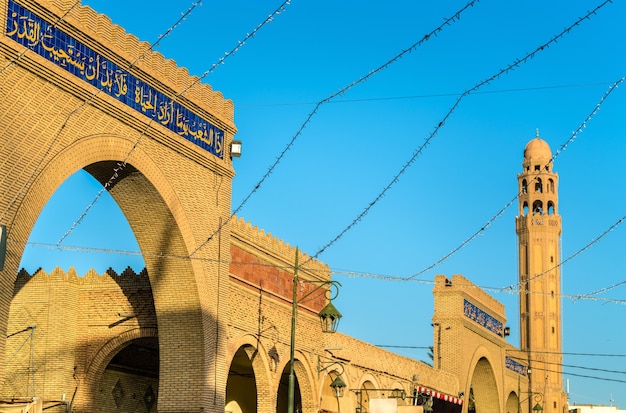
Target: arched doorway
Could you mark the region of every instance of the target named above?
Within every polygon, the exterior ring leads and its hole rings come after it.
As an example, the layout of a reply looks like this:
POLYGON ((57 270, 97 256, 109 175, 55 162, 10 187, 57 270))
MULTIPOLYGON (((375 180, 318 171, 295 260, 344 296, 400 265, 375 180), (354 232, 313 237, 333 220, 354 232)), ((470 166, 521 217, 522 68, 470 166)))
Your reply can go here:
POLYGON ((104 372, 100 381, 100 388, 110 390, 98 392, 96 399, 96 404, 101 411, 129 411, 150 413, 156 411, 159 371, 159 358, 158 339, 149 337, 132 340, 111 359, 104 372))
POLYGON ((253 413, 257 411, 257 393, 256 378, 253 367, 253 363, 248 353, 254 351, 253 347, 249 346, 244 348, 240 348, 235 354, 230 365, 227 384, 226 388, 225 411, 232 413, 253 413))
POLYGON ((506 403, 506 412, 509 413, 519 413, 520 410, 519 399, 518 395, 514 392, 511 392, 507 398, 506 403))
POLYGON ((480 358, 475 367, 471 379, 470 392, 468 400, 468 413, 480 413, 497 412, 501 412, 497 385, 493 369, 487 358, 480 358))
MULTIPOLYGON (((290 366, 288 362, 284 367, 278 387, 276 406, 276 413, 287 413, 288 409, 289 391, 289 380, 290 366)), ((301 364, 296 360, 294 364, 294 413, 302 413, 302 397, 297 373, 301 364)))

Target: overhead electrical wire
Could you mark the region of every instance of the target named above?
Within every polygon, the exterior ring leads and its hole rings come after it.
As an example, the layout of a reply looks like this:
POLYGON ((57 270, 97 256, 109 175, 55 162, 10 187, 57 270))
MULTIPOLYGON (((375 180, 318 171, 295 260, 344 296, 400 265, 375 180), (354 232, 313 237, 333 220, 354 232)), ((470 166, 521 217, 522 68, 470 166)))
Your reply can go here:
MULTIPOLYGON (((581 21, 586 18, 593 14, 600 8, 611 1, 606 1, 578 21, 555 37, 547 43, 533 52, 529 54, 524 58, 517 61, 506 69, 502 70, 499 74, 493 76, 487 80, 482 82, 471 89, 465 92, 457 99, 457 103, 452 107, 455 109, 459 101, 462 97, 467 95, 473 91, 476 91, 477 88, 498 77, 502 74, 506 73, 519 64, 524 62, 533 56, 537 51, 549 46, 553 42, 557 39, 561 37, 568 32, 581 21)), ((246 40, 253 36, 259 28, 266 23, 272 20, 272 16, 275 14, 279 14, 283 9, 284 5, 289 4, 288 0, 274 13, 253 31, 251 35, 250 33, 243 42, 239 42, 239 43, 232 52, 226 53, 226 57, 230 55, 240 48, 246 40)), ((435 34, 441 30, 447 25, 459 18, 461 12, 474 3, 475 2, 470 2, 460 11, 453 17, 449 19, 442 25, 437 29, 431 32, 435 34)), ((339 93, 335 94, 323 101, 319 103, 320 105, 327 100, 329 100, 338 95, 344 92, 351 87, 359 83, 365 79, 361 77, 361 80, 354 82, 348 87, 343 89, 339 93)), ((398 59, 401 55, 397 55, 395 58, 389 61, 384 65, 373 71, 372 71, 367 75, 368 77, 379 71, 383 69, 394 61, 398 59)), ((429 38, 430 34, 425 36, 421 41, 416 43, 410 48, 403 51, 402 54, 412 50, 419 44, 429 38)), ((215 63, 210 70, 204 73, 207 74, 216 67, 219 65, 215 63)), ((448 116, 446 116, 443 121, 439 124, 438 129, 444 123, 448 116)), ((165 35, 160 36, 155 45, 162 39, 165 35)), ((386 277, 384 276, 379 278, 393 279, 395 277, 386 277)), ((311 116, 316 112, 314 111, 309 118, 305 124, 309 122, 311 116)), ((167 35, 174 29, 171 29, 166 32, 166 36, 167 35)), ((220 64, 223 63, 224 58, 220 59, 220 64)), ((179 24, 180 21, 173 26, 174 27, 179 24)), ((507 287, 507 290, 510 290, 510 287, 507 287)), ((453 111, 451 110, 448 115, 453 111)), ((322 252, 320 251, 317 255, 322 252)), ((303 126, 300 131, 301 131, 304 126, 303 126)))
MULTIPOLYGON (((25 244, 40 248, 87 253, 97 253, 110 254, 180 260, 189 260, 246 266, 265 267, 279 269, 286 271, 292 271, 294 267, 290 264, 280 265, 256 262, 253 263, 221 260, 209 258, 191 257, 184 255, 179 255, 134 251, 118 250, 114 249, 51 244, 34 242, 29 241, 25 244)), ((574 301, 593 301, 626 305, 626 300, 601 297, 595 297, 600 293, 605 292, 626 284, 625 280, 603 289, 581 294, 569 294, 561 293, 553 295, 574 301)), ((356 278, 372 278, 388 281, 410 282, 432 286, 436 284, 434 280, 415 279, 409 280, 399 276, 392 276, 350 271, 332 270, 331 268, 330 273, 337 276, 346 276, 356 278)), ((465 287, 479 289, 491 293, 505 293, 512 294, 527 293, 531 295, 552 295, 547 292, 530 292, 523 290, 515 290, 509 287, 505 289, 494 287, 472 284, 465 287)), ((329 271, 298 267, 311 273, 321 272, 325 273, 329 271)), ((9 238, 7 242, 11 243, 15 241, 9 238)))
MULTIPOLYGON (((558 354, 574 356, 595 357, 626 357, 626 354, 621 354, 599 353, 590 353, 568 352, 542 351, 537 351, 533 350, 532 353, 535 354, 558 354)), ((505 349, 505 351, 510 352, 515 352, 517 353, 522 352, 528 352, 528 351, 516 349, 505 349)))
MULTIPOLYGON (((185 88, 172 98, 172 102, 176 102, 179 98, 183 96, 195 85, 201 82, 207 76, 219 66, 224 63, 225 59, 231 56, 236 52, 265 25, 273 20, 275 16, 280 14, 286 10, 286 6, 289 5, 291 0, 286 0, 262 22, 258 25, 240 41, 238 41, 237 45, 223 56, 200 76, 196 78, 185 88)), ((82 221, 86 216, 91 208, 96 204, 103 194, 105 190, 112 185, 119 176, 119 172, 126 168, 128 160, 143 138, 154 121, 154 118, 150 120, 123 161, 117 163, 112 175, 110 179, 106 182, 90 204, 88 204, 84 211, 57 243, 59 245, 65 240, 82 221)), ((140 59, 166 36, 170 34, 179 23, 186 18, 196 5, 202 2, 198 1, 188 10, 176 24, 166 31, 166 35, 161 35, 157 41, 142 55, 140 59)), ((135 64, 134 62, 131 67, 135 64)))
MULTIPOLYGON (((47 27, 44 33, 44 35, 49 33, 49 31, 57 27, 75 7, 81 3, 81 0, 77 0, 67 11, 52 24, 47 27)), ((18 200, 23 194, 25 186, 20 189, 20 190, 10 202, 7 208, 0 217, 0 222, 4 219, 11 209, 17 202, 18 200)), ((30 49, 26 48, 14 58, 5 66, 0 71, 0 75, 4 73, 7 69, 22 59, 30 49)), ((32 174, 27 181, 25 185, 27 185, 32 179, 41 164, 50 152, 52 145, 50 145, 32 174)))
POLYGON ((483 80, 461 94, 424 142, 413 154, 405 164, 401 167, 399 171, 375 198, 357 216, 354 220, 330 241, 318 250, 318 252, 312 255, 310 259, 318 258, 324 251, 335 243, 346 233, 352 228, 358 224, 391 188, 394 185, 398 182, 400 177, 417 159, 431 142, 440 129, 459 106, 463 98, 475 92, 482 87, 507 74, 522 64, 527 62, 532 59, 539 53, 548 48, 562 38, 585 20, 596 14, 602 8, 613 0, 606 0, 582 17, 553 37, 547 42, 537 47, 534 51, 529 53, 524 57, 515 61, 491 76, 483 80))
MULTIPOLYGON (((439 93, 420 95, 392 96, 371 97, 367 98, 343 99, 336 100, 327 103, 332 104, 352 103, 378 101, 401 100, 426 99, 444 97, 455 97, 459 95, 459 92, 439 93)), ((513 93, 532 91, 560 89, 587 87, 610 84, 613 82, 595 82, 593 83, 554 85, 517 88, 485 91, 477 91, 473 95, 490 94, 513 93)), ((282 106, 314 105, 318 102, 308 102, 271 103, 248 104, 238 105, 238 108, 271 107, 282 106)))
POLYGON ((626 371, 611 370, 607 369, 603 369, 595 367, 590 367, 574 365, 553 362, 536 359, 531 358, 527 358, 515 356, 510 356, 511 358, 519 360, 533 363, 537 363, 547 365, 551 365, 560 367, 564 367, 580 369, 591 371, 595 371, 607 373, 618 374, 622 374, 626 375, 626 371))
MULTIPOLYGON (((519 192, 511 199, 486 222, 482 227, 467 238, 460 244, 438 260, 416 273, 407 278, 410 279, 417 277, 435 268, 444 262, 457 252, 470 243, 487 230, 515 201, 520 196, 521 192, 519 192)), ((577 129, 573 131, 570 137, 564 142, 547 163, 544 169, 548 167, 568 147, 587 126, 588 122, 595 116, 607 98, 626 78, 622 77, 609 86, 608 90, 603 95, 593 109, 582 122, 577 129)), ((540 173, 536 173, 533 178, 533 182, 539 177, 540 173)))
POLYGON ((536 367, 533 367, 533 370, 537 370, 550 373, 554 373, 561 374, 564 376, 571 376, 585 378, 593 379, 602 381, 606 381, 622 383, 626 383, 626 380, 617 379, 602 377, 581 374, 562 371, 536 367))
POLYGON ((259 189, 290 150, 299 136, 303 133, 304 128, 309 124, 317 113, 320 107, 328 103, 337 97, 343 95, 352 88, 364 82, 380 72, 384 70, 404 56, 405 54, 410 53, 439 33, 446 27, 459 20, 462 13, 469 8, 474 6, 479 0, 471 0, 451 17, 445 19, 443 23, 438 26, 419 40, 390 59, 383 64, 370 71, 365 75, 316 103, 315 107, 307 116, 305 120, 290 140, 254 187, 233 211, 228 219, 223 222, 207 239, 192 251, 189 255, 191 257, 212 240, 233 217, 239 213, 249 200, 259 189))
MULTIPOLYGON (((64 12, 61 16, 57 18, 57 20, 46 28, 44 35, 49 33, 48 32, 52 29, 56 28, 60 23, 64 21, 69 14, 76 6, 81 4, 81 0, 78 0, 73 3, 71 7, 64 12)), ((9 61, 7 65, 0 69, 0 74, 4 73, 4 71, 16 63, 31 49, 26 48, 14 58, 9 61)))
MULTIPOLYGON (((91 102, 93 102, 100 92, 99 90, 88 99, 84 101, 68 114, 48 146, 44 154, 41 158, 30 176, 16 195, 0 218, 2 221, 10 211, 25 193, 26 189, 30 184, 34 176, 38 174, 43 163, 47 159, 58 139, 60 135, 67 126, 69 121, 73 115, 77 113, 84 107, 91 102)), ((133 68, 140 60, 144 58, 146 54, 160 43, 162 39, 169 35, 192 11, 197 5, 201 4, 201 0, 193 3, 191 7, 162 35, 151 45, 147 51, 130 64, 129 69, 133 68)), ((65 17, 81 1, 78 1, 62 16, 65 17)), ((58 22, 53 25, 46 27, 46 33, 57 25, 58 22)), ((78 221, 79 222, 83 219, 87 212, 84 212, 81 216, 78 221)), ((68 234, 66 234, 57 242, 60 244, 68 234)), ((79 224, 75 223, 69 232, 79 224)), ((90 209, 94 202, 87 207, 87 211, 90 209)), ((96 196, 96 202, 101 195, 101 193, 96 196)), ((26 48, 22 55, 31 49, 26 48)), ((39 42, 44 38, 41 36, 39 42)), ((106 188, 103 186, 102 191, 106 188)), ((131 151, 136 147, 136 144, 131 151)))
MULTIPOLYGON (((145 133, 153 120, 151 120, 122 162, 117 162, 116 166, 111 177, 102 187, 91 202, 86 207, 79 217, 56 243, 59 245, 63 242, 85 218, 91 209, 119 176, 119 172, 126 167, 127 161, 138 146, 145 133)), ((191 5, 172 26, 167 29, 165 33, 160 35, 155 42, 151 44, 149 48, 129 65, 128 70, 130 70, 150 52, 154 50, 163 39, 171 34, 191 13, 198 5, 201 5, 201 0, 198 0, 191 5)), ((88 104, 92 103, 102 90, 98 90, 90 99, 84 101, 82 104, 69 114, 60 131, 58 132, 57 137, 66 125, 70 117, 88 104)))

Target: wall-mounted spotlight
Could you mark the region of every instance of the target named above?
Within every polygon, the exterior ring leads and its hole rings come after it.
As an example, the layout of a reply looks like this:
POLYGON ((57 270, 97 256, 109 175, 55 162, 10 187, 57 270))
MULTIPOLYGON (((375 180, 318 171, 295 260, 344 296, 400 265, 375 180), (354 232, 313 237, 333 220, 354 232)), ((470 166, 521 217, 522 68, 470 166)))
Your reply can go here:
POLYGON ((238 158, 241 156, 242 150, 242 142, 239 140, 234 140, 231 142, 230 149, 230 155, 231 159, 234 158, 238 158))

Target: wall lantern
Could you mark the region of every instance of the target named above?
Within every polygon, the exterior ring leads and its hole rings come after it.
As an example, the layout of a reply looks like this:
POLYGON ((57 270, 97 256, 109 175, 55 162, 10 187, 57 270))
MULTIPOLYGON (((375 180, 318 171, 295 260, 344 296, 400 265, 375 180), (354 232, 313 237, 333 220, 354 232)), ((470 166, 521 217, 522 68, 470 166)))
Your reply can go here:
POLYGON ((330 301, 318 314, 320 318, 322 331, 325 333, 334 333, 337 331, 338 323, 342 316, 341 314, 330 301))
POLYGON ((339 398, 343 397, 346 386, 347 387, 345 383, 340 377, 341 376, 337 376, 331 383, 330 386, 334 391, 337 398, 339 398))

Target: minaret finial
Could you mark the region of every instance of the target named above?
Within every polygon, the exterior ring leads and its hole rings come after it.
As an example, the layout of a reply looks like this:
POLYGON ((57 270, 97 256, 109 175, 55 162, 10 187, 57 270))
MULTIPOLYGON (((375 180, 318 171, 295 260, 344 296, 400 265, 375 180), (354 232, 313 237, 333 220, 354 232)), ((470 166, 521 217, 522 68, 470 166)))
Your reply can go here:
POLYGON ((540 129, 536 128, 536 138, 539 138, 539 130, 540 129))

